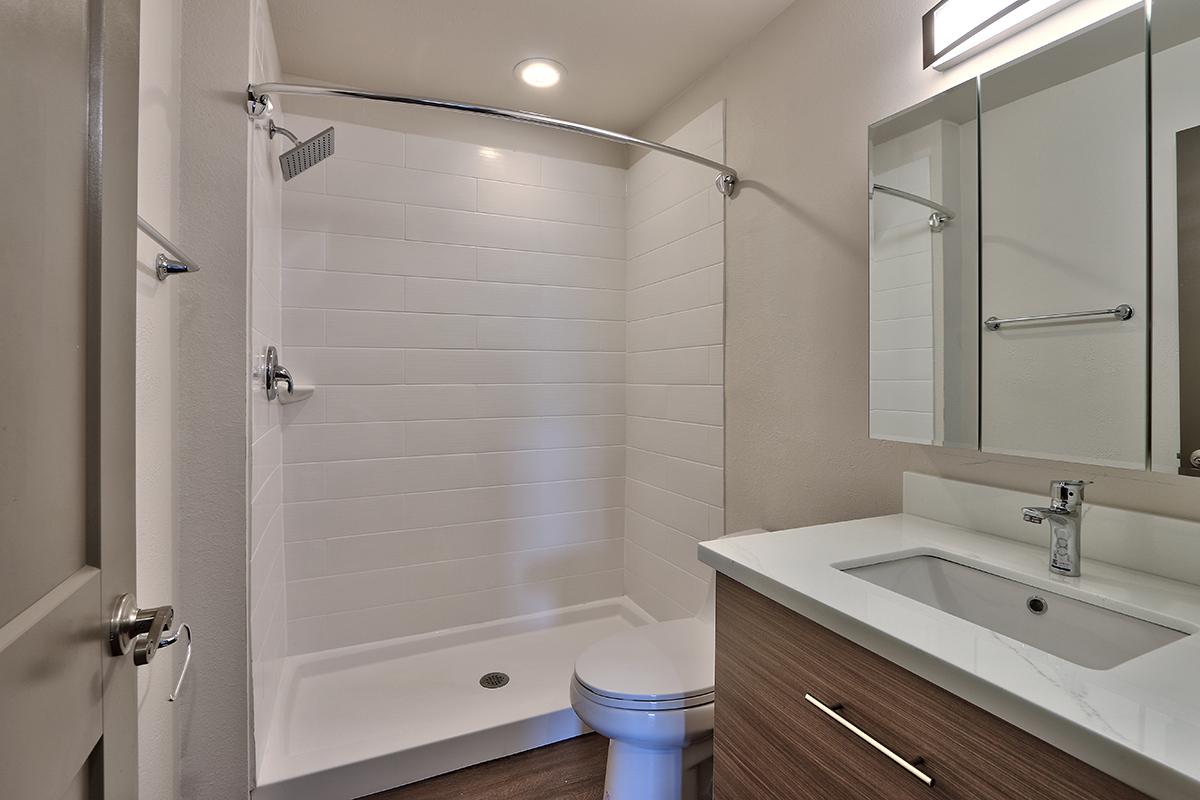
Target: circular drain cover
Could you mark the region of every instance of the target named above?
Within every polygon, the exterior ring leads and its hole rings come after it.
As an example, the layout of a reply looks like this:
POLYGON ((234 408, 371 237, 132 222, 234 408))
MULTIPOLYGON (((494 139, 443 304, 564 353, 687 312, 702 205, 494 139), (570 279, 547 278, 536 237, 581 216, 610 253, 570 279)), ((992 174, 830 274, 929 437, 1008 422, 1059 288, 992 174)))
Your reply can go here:
POLYGON ((481 677, 479 682, 482 687, 489 689, 498 689, 508 684, 510 679, 508 675, 502 672, 489 672, 481 677))

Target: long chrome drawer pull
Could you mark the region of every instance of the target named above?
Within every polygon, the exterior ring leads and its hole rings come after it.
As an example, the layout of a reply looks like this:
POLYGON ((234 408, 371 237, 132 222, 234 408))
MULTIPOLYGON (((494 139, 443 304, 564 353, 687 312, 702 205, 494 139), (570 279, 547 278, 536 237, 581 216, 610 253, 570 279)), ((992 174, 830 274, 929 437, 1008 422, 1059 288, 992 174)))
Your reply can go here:
POLYGON ((1006 318, 989 317, 985 322, 985 328, 989 331, 999 330, 1002 326, 1017 323, 1037 322, 1094 317, 1112 317, 1122 321, 1131 319, 1134 315, 1134 310, 1129 304, 1122 304, 1113 308, 1105 309, 1037 315, 1020 317, 1006 318))
MULTIPOLYGON (((806 694, 804 699, 882 754, 902 767, 929 787, 934 786, 934 779, 898 755, 836 712, 842 706, 829 707, 811 695, 806 694)), ((915 763, 922 764, 924 759, 917 758, 915 763)))

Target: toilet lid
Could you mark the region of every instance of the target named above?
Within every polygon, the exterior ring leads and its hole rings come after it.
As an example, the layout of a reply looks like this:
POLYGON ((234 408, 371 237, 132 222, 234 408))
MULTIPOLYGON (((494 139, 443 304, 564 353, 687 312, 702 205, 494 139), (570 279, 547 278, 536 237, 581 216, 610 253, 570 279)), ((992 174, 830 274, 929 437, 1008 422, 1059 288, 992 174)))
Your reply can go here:
POLYGON ((714 692, 715 632, 713 626, 694 619, 686 619, 642 626, 606 638, 593 644, 580 655, 576 662, 575 677, 580 683, 597 694, 620 699, 653 701, 684 698, 714 692))

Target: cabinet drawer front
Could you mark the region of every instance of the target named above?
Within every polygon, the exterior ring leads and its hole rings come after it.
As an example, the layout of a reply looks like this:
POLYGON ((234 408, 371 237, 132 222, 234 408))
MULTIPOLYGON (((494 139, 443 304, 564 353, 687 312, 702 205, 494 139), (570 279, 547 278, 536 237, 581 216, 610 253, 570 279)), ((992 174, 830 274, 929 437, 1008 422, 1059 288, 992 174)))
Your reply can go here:
POLYGON ((1146 796, 1031 735, 725 577, 719 576, 717 603, 717 669, 714 776, 720 800, 751 798, 895 799, 980 800, 1146 800, 1146 796), (934 779, 931 787, 889 755, 911 763, 920 759, 917 771, 934 779), (837 719, 805 698, 806 694, 836 711, 837 719))

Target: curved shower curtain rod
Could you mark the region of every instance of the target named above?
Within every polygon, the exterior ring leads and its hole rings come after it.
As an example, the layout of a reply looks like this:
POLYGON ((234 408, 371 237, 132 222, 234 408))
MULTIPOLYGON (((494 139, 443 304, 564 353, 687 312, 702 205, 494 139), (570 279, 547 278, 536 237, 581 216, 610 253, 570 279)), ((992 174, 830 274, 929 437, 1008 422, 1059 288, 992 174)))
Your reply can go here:
POLYGON ((902 190, 890 186, 878 184, 873 184, 868 194, 869 198, 873 199, 875 193, 879 192, 909 201, 933 210, 929 219, 929 227, 934 232, 941 232, 947 223, 956 219, 956 213, 947 207, 930 199, 902 190))
POLYGON ((718 190, 727 197, 733 197, 738 179, 737 171, 725 164, 664 144, 580 123, 559 119, 536 113, 439 99, 374 92, 348 87, 269 82, 248 85, 247 112, 252 119, 267 118, 273 109, 269 94, 345 97, 437 108, 483 115, 572 132, 662 153, 711 168, 719 173, 716 182, 718 190))

